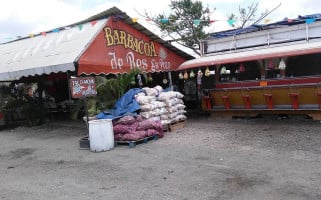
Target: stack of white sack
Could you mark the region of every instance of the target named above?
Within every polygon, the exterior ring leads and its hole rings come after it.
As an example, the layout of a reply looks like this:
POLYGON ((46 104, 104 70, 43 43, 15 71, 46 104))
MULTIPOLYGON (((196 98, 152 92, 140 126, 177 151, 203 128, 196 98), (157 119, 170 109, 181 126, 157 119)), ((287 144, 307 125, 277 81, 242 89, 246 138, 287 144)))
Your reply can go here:
POLYGON ((161 86, 157 86, 153 88, 147 88, 149 87, 142 88, 144 92, 138 93, 135 97, 136 101, 139 103, 141 110, 140 114, 143 118, 144 119, 151 119, 160 120, 160 116, 166 113, 167 111, 165 108, 165 103, 160 101, 158 101, 156 97, 162 92, 162 88, 161 86))
POLYGON ((185 111, 186 106, 184 104, 183 100, 182 100, 184 96, 182 93, 175 91, 170 91, 166 92, 162 92, 157 98, 157 100, 165 103, 167 112, 161 115, 161 121, 165 121, 168 123, 175 123, 177 122, 186 120, 186 114, 185 116, 186 110, 185 111))
POLYGON ((140 104, 141 110, 140 115, 145 119, 150 119, 161 120, 162 125, 166 125, 180 121, 184 120, 186 119, 185 112, 185 106, 182 99, 184 96, 179 92, 170 91, 168 92, 163 92, 162 86, 157 86, 153 88, 148 88, 146 87, 142 89, 145 91, 136 95, 136 101, 140 104))

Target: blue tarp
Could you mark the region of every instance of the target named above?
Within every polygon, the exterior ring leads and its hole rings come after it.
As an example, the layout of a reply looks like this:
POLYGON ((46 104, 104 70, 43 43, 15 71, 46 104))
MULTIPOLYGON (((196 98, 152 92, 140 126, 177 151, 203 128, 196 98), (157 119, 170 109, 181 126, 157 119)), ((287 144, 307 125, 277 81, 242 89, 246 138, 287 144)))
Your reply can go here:
POLYGON ((259 26, 253 25, 248 27, 240 29, 235 29, 222 32, 219 32, 211 34, 211 37, 218 38, 226 37, 231 36, 238 35, 243 33, 247 33, 257 31, 259 30, 259 26))
POLYGON ((138 110, 140 110, 140 106, 139 105, 135 99, 135 95, 138 93, 143 92, 143 90, 139 88, 134 88, 129 90, 119 99, 118 99, 113 109, 112 109, 108 111, 104 111, 100 113, 96 116, 99 119, 114 119, 119 118, 126 115, 135 115, 138 110))
POLYGON ((321 20, 321 14, 313 14, 311 15, 305 15, 303 16, 299 15, 297 19, 293 19, 289 20, 290 19, 286 18, 280 21, 268 24, 262 25, 255 24, 248 27, 238 29, 234 29, 220 32, 212 33, 211 33, 209 38, 219 38, 237 35, 245 33, 253 32, 262 30, 271 29, 277 28, 283 26, 290 26, 305 23, 307 19, 315 19, 316 21, 321 20))

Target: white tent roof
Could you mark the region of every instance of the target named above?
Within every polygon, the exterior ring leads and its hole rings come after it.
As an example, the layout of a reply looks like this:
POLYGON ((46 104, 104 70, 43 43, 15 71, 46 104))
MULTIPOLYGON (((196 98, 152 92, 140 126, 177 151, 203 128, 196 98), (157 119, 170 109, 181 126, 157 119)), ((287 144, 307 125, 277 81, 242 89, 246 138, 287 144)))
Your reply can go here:
POLYGON ((0 45, 0 81, 4 81, 17 80, 25 76, 29 76, 70 71, 75 71, 75 63, 84 51, 106 23, 107 19, 101 19, 95 24, 88 22, 79 26, 74 26, 70 28, 65 28, 57 32, 51 32, 46 34, 45 36, 40 34, 34 37, 30 37, 7 43, 0 45))

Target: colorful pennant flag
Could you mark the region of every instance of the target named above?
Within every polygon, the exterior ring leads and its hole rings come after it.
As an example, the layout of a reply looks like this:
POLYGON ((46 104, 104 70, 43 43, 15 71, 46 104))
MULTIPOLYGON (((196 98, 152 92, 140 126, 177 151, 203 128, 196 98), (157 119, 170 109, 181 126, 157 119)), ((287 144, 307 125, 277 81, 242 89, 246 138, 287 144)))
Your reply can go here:
POLYGON ((41 32, 41 35, 46 36, 46 32, 41 32))
POLYGON ((228 24, 233 27, 234 27, 235 20, 228 20, 228 24))
POLYGON ((56 28, 52 30, 52 32, 57 33, 60 31, 58 28, 56 28))
POLYGON ((314 18, 310 18, 305 20, 306 24, 311 24, 315 22, 317 20, 314 18))
POLYGON ((138 19, 139 18, 132 18, 132 22, 135 23, 137 23, 138 19))
POLYGON ((265 19, 264 22, 266 24, 267 24, 272 20, 268 19, 265 19))
POLYGON ((83 24, 79 24, 78 26, 79 30, 82 30, 83 26, 83 24))
POLYGON ((29 35, 30 38, 33 38, 34 36, 33 32, 32 34, 31 32, 29 35))
POLYGON ((92 21, 90 22, 92 27, 93 26, 97 23, 97 20, 92 21))
POLYGON ((124 19, 125 17, 125 16, 120 14, 116 14, 115 17, 119 19, 124 19))
POLYGON ((169 19, 161 19, 160 22, 163 23, 169 23, 169 19))
POLYGON ((196 26, 200 25, 201 21, 202 20, 193 20, 194 25, 198 25, 196 26))

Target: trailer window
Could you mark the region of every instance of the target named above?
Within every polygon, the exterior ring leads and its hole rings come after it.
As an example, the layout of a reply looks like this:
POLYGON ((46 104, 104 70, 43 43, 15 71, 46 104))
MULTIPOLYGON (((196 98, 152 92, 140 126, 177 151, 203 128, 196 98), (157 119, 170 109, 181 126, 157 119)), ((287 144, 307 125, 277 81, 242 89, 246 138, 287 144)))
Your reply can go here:
POLYGON ((219 70, 220 76, 220 82, 228 82, 241 81, 252 80, 256 80, 260 79, 260 69, 258 63, 253 61, 253 62, 236 63, 232 64, 224 65, 220 66, 219 70))
POLYGON ((309 54, 311 55, 306 55, 291 57, 289 57, 287 61, 286 76, 289 77, 309 76, 317 75, 321 75, 321 65, 320 67, 321 59, 321 54, 309 54))

